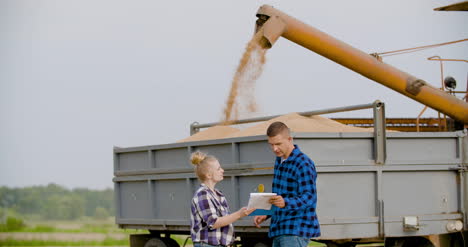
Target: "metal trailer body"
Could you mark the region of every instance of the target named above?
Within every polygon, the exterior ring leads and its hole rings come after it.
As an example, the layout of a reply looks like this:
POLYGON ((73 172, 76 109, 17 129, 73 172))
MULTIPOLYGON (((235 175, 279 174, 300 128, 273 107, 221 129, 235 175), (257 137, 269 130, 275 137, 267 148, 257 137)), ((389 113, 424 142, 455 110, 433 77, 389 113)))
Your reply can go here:
MULTIPOLYGON (((315 162, 318 175, 317 179, 318 201, 317 212, 323 235, 317 240, 330 241, 328 246, 335 246, 341 242, 359 242, 386 241, 387 245, 401 246, 398 241, 415 239, 418 235, 428 238, 437 246, 450 246, 436 243, 453 242, 462 240, 461 233, 467 234, 468 186, 467 174, 468 146, 467 131, 443 132, 385 132, 384 122, 377 125, 375 132, 349 133, 293 133, 294 143, 315 162)), ((148 229, 152 234, 145 237, 175 234, 189 235, 190 229, 190 205, 192 196, 199 184, 189 159, 192 152, 199 150, 217 156, 225 171, 225 179, 216 186, 225 194, 232 212, 247 204, 250 192, 255 192, 258 184, 265 184, 265 192, 271 191, 274 158, 265 135, 123 148, 114 147, 114 178, 116 202, 116 222, 121 228, 148 229)), ((268 229, 268 220, 260 230, 254 226, 252 217, 246 217, 234 223, 237 235, 246 243, 250 240, 257 242, 265 240, 268 229)))

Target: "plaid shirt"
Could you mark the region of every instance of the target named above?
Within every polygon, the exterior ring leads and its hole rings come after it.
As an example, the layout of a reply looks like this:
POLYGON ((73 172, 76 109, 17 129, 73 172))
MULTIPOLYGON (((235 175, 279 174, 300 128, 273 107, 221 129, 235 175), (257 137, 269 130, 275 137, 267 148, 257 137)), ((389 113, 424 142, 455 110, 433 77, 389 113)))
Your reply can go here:
POLYGON ((234 242, 234 228, 232 224, 216 229, 212 228, 219 216, 220 217, 230 214, 229 207, 226 199, 222 193, 219 190, 215 189, 215 193, 205 185, 201 184, 199 188, 194 194, 191 205, 191 237, 193 242, 200 242, 207 243, 211 245, 222 245, 227 246, 234 242), (215 195, 216 192, 217 198, 215 195))
POLYGON ((281 157, 277 157, 275 162, 273 183, 272 188, 272 192, 276 193, 284 198, 286 206, 282 208, 275 207, 271 220, 269 233, 269 237, 273 237, 283 235, 294 235, 309 238, 320 236, 320 228, 316 212, 317 195, 316 186, 316 179, 317 175, 314 163, 307 155, 301 152, 296 144, 295 147, 289 157, 281 163, 281 157))

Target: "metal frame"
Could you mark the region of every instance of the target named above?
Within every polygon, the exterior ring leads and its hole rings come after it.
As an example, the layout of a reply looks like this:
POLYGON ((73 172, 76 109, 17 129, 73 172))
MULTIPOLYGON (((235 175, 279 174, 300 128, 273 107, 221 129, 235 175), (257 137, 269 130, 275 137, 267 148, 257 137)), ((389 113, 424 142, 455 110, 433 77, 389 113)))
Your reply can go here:
MULTIPOLYGON (((385 104, 377 99, 373 103, 348 106, 331 108, 320 110, 307 111, 298 113, 299 115, 309 117, 314 115, 318 115, 351 111, 367 109, 373 109, 374 131, 374 159, 376 164, 384 164, 386 157, 386 133, 385 128, 386 124, 385 119, 385 104)), ((194 121, 190 126, 190 134, 193 135, 200 131, 201 128, 206 128, 221 125, 234 125, 258 122, 267 121, 282 115, 274 115, 270 116, 251 118, 231 121, 227 123, 221 122, 214 122, 202 124, 194 121)))

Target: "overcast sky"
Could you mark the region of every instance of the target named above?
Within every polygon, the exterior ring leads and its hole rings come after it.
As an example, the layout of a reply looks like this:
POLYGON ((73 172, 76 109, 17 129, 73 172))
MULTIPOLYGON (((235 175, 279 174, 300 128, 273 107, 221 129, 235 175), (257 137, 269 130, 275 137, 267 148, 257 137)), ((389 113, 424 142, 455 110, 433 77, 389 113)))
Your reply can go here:
MULTIPOLYGON (((283 1, 225 0, 173 1, 57 0, 0 0, 0 186, 19 187, 55 183, 71 188, 82 187, 101 189, 113 186, 113 146, 125 147, 171 143, 189 136, 189 124, 195 121, 202 123, 220 121, 234 73, 247 43, 251 39, 258 8, 263 4, 268 4, 367 53, 382 52, 440 43, 468 38, 468 12, 440 12, 432 9, 456 2, 445 0, 408 0, 317 1, 305 0, 283 1)), ((351 105, 370 103, 377 99, 386 102, 387 117, 416 117, 424 106, 287 40, 281 38, 268 53, 263 75, 257 80, 255 93, 259 111, 255 116, 273 115, 351 105)), ((437 87, 441 85, 440 62, 428 61, 428 57, 437 55, 443 58, 468 59, 468 42, 455 44, 403 55, 384 57, 384 61, 437 87)), ((444 62, 444 74, 453 76, 458 82, 457 90, 466 90, 467 78, 467 62, 444 62)), ((369 110, 334 116, 372 117, 369 110)), ((423 117, 436 116, 434 111, 427 111, 423 117)))

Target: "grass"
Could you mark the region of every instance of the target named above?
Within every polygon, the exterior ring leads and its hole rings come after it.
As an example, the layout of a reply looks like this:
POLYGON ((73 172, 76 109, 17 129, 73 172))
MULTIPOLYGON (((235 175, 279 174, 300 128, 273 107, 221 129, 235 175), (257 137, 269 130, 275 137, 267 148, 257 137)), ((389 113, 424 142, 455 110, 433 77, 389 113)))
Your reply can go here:
POLYGON ((129 246, 129 239, 121 239, 123 240, 117 239, 107 238, 101 241, 69 241, 47 240, 19 240, 8 238, 4 240, 0 240, 0 246, 129 246))
MULTIPOLYGON (((111 226, 94 226, 90 224, 85 224, 77 228, 60 228, 50 225, 39 224, 34 226, 28 227, 18 230, 8 232, 21 232, 44 233, 52 233, 56 232, 69 233, 104 233, 102 234, 109 233, 126 233, 134 230, 126 230, 111 226)), ((139 232, 135 230, 134 232, 139 232)))
POLYGON ((147 233, 147 231, 139 230, 127 230, 118 228, 113 219, 105 220, 82 219, 77 221, 27 221, 26 226, 20 229, 11 231, 2 231, 3 238, 0 238, 0 246, 129 246, 129 239, 128 235, 139 233, 147 233), (77 239, 71 240, 66 237, 61 236, 60 233, 67 234, 72 234, 77 233, 84 234, 88 233, 93 234, 98 234, 98 239, 88 238, 84 240, 77 239), (35 234, 47 234, 51 233, 54 235, 49 235, 47 239, 42 238, 35 234))
POLYGON ((322 247, 322 246, 326 247, 326 245, 318 242, 311 241, 308 245, 308 247, 320 247, 318 246, 322 247))
POLYGON ((16 232, 49 233, 59 232, 66 233, 104 233, 102 234, 111 233, 129 233, 148 232, 141 230, 132 230, 122 229, 118 228, 113 219, 113 218, 106 220, 101 220, 85 219, 87 218, 79 220, 73 221, 39 221, 35 220, 26 222, 26 226, 22 228, 17 230, 13 230, 3 231, 4 232, 16 232))
MULTIPOLYGON (((34 221, 26 222, 26 227, 19 230, 0 233, 7 237, 0 238, 0 246, 129 246, 129 234, 147 234, 147 230, 131 230, 118 228, 112 217, 110 220, 102 220, 84 219, 76 221, 34 221), (77 239, 73 241, 65 238, 40 239, 34 236, 39 233, 51 233, 52 236, 57 233, 60 237, 60 233, 68 234, 79 233, 81 234, 86 233, 98 234, 102 237, 98 240, 83 240, 77 239), (18 234, 22 234, 33 233, 25 239, 18 238, 18 234), (11 238, 7 233, 11 232, 11 238), (16 234, 15 238, 12 237, 16 234)), ((181 235, 171 235, 172 238, 178 242, 181 247, 185 243, 187 236, 181 235)), ((317 242, 311 241, 308 247, 324 247, 327 245, 317 242)), ((357 245, 360 246, 379 246, 374 244, 368 245, 357 245)), ((189 237, 187 245, 193 244, 189 237)))

